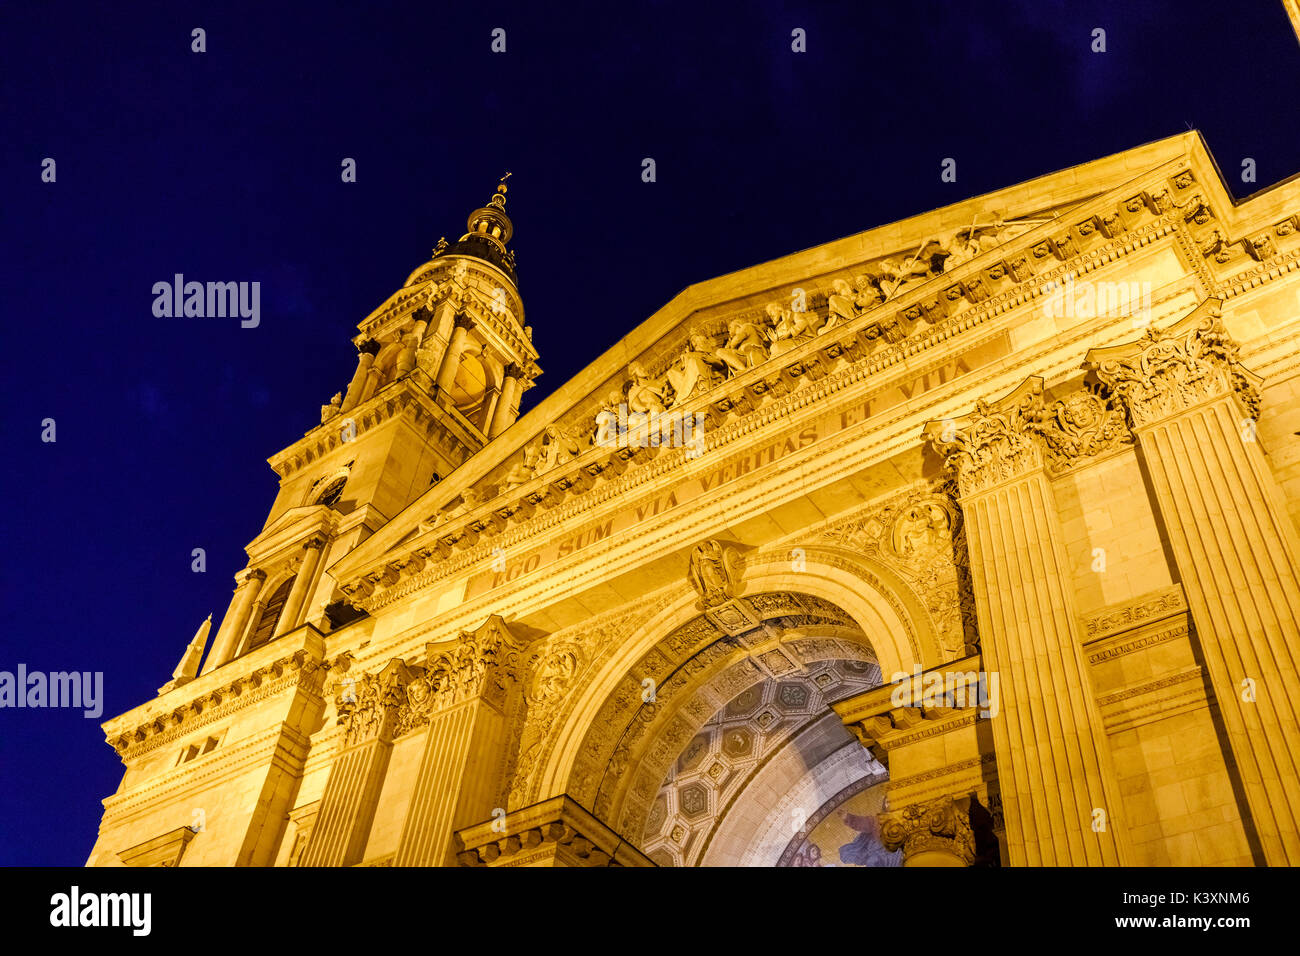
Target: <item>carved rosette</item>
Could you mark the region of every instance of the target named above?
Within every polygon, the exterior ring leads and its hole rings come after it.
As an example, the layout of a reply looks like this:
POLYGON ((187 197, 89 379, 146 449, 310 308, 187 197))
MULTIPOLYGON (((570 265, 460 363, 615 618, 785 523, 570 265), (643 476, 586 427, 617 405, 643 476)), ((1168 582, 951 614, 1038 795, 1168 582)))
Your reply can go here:
POLYGON ((925 436, 944 459, 945 465, 955 476, 962 496, 979 493, 1043 467, 1043 455, 1035 436, 1034 426, 1043 408, 1041 377, 1030 377, 1013 392, 997 402, 978 401, 974 413, 964 419, 931 422, 925 436))
POLYGON ((880 813, 881 839, 884 847, 891 852, 902 849, 905 862, 916 854, 923 852, 943 852, 958 858, 966 865, 970 865, 976 858, 975 834, 970 824, 970 810, 971 798, 969 794, 960 796, 947 795, 925 802, 910 805, 899 810, 880 813))
POLYGON ((1259 411, 1258 378, 1238 364, 1239 345, 1229 336, 1221 320, 1218 300, 1209 300, 1186 317, 1161 333, 1151 328, 1137 341, 1109 348, 1091 350, 1085 359, 1126 408, 1133 428, 1139 429, 1223 395, 1235 395, 1246 415, 1257 419, 1259 411))

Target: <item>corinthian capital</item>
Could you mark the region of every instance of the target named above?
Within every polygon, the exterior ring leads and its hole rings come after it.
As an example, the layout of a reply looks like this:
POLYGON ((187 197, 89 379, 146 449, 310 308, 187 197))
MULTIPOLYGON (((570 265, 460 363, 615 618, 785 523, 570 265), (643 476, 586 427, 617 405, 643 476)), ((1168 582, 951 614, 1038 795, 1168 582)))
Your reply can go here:
POLYGON ((427 644, 428 659, 421 672, 406 689, 406 701, 399 719, 398 736, 425 723, 435 712, 478 697, 498 707, 504 706, 507 693, 518 680, 521 663, 521 645, 499 616, 494 615, 476 631, 463 633, 453 642, 427 644))
POLYGON ((1043 408, 1042 379, 1032 375, 1007 396, 994 402, 979 400, 973 413, 961 419, 933 421, 926 426, 925 437, 944 459, 946 467, 955 474, 962 496, 982 491, 1042 467, 1043 461, 1041 448, 1035 437, 1036 425, 1043 408))
POLYGON ((975 834, 970 824, 971 795, 958 796, 946 795, 926 802, 909 805, 899 810, 880 814, 881 840, 886 849, 892 851, 902 850, 905 862, 916 854, 929 851, 950 854, 969 866, 976 858, 975 834))
POLYGON ((1239 347, 1226 332, 1221 319, 1220 300, 1211 298, 1163 332, 1150 329, 1138 340, 1120 345, 1089 350, 1084 360, 1126 408, 1133 428, 1144 427, 1220 396, 1235 394, 1250 417, 1257 418, 1259 409, 1258 377, 1238 364, 1239 347))
POLYGON ((345 747, 377 738, 391 739, 398 711, 405 700, 405 688, 415 675, 401 659, 394 659, 377 674, 364 673, 354 677, 345 677, 338 684, 339 693, 336 699, 339 724, 345 726, 345 747))

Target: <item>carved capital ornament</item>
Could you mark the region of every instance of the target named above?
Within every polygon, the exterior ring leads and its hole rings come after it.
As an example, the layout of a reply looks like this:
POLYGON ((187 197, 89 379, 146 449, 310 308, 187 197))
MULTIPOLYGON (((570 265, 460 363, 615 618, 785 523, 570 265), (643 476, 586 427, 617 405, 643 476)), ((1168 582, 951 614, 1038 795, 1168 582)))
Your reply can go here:
POLYGON ((1090 350, 1084 360, 1121 401, 1135 430, 1146 427, 1223 395, 1235 395, 1243 412, 1253 419, 1259 417, 1259 378, 1238 363, 1239 346, 1228 334, 1221 320, 1220 300, 1210 299, 1163 332, 1151 328, 1139 339, 1122 345, 1090 350))

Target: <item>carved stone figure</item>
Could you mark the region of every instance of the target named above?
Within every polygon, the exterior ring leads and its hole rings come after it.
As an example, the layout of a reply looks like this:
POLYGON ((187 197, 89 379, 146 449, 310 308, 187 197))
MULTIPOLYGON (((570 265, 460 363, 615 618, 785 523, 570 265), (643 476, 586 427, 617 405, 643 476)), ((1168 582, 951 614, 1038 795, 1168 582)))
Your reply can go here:
POLYGON ((534 476, 539 475, 574 459, 581 454, 581 449, 577 440, 560 426, 552 424, 545 428, 539 456, 535 467, 534 476))
POLYGON ((828 297, 829 316, 825 325, 819 330, 819 334, 823 333, 832 328, 840 319, 851 320, 857 313, 856 296, 853 289, 847 281, 842 279, 836 279, 831 282, 835 292, 828 297))
POLYGON ((1046 450, 1046 466, 1051 474, 1060 474, 1081 461, 1114 448, 1133 443, 1134 439, 1125 422, 1123 413, 1112 401, 1086 389, 1082 389, 1048 407, 1042 412, 1033 428, 1043 437, 1046 450))
POLYGON ((899 557, 910 558, 935 549, 944 545, 951 533, 951 518, 947 510, 934 500, 923 499, 902 511, 895 520, 891 532, 890 543, 893 550, 899 557))
POLYGON ((638 413, 662 413, 666 410, 665 405, 666 384, 663 379, 652 379, 639 362, 632 362, 627 369, 632 380, 628 390, 627 401, 630 412, 638 413))
POLYGON ((530 481, 536 475, 537 461, 541 448, 541 441, 537 440, 526 446, 521 460, 513 465, 504 477, 503 484, 503 490, 510 491, 530 481))
POLYGON ((706 391, 713 384, 714 368, 723 364, 722 360, 715 356, 713 343, 705 336, 699 333, 692 333, 689 338, 689 344, 676 365, 667 372, 667 379, 673 390, 672 407, 681 405, 698 392, 706 391))
POLYGON ((335 394, 331 399, 329 404, 321 407, 321 424, 324 424, 339 414, 342 398, 342 392, 335 394))
POLYGON ((768 337, 766 331, 757 323, 750 319, 738 318, 730 322, 728 328, 729 336, 725 345, 713 353, 735 374, 763 363, 768 358, 768 337))
POLYGON ((854 302, 859 313, 868 311, 883 303, 885 296, 878 283, 872 276, 864 273, 854 277, 854 286, 857 291, 854 302))
POLYGON ((807 312, 796 312, 782 307, 776 302, 766 305, 766 311, 774 324, 769 357, 775 357, 788 351, 800 344, 799 339, 813 331, 813 325, 816 321, 816 316, 807 312))
POLYGON ((701 597, 701 603, 706 607, 713 607, 725 602, 734 596, 733 564, 735 559, 717 540, 708 540, 695 547, 690 559, 689 579, 701 597))

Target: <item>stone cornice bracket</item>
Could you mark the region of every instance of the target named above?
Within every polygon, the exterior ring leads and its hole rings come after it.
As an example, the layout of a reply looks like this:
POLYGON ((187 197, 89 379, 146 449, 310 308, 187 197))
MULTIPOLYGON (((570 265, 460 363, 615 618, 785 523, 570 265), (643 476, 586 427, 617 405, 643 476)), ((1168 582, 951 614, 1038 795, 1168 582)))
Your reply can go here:
POLYGON ((954 474, 962 497, 985 491, 1043 467, 1043 452, 1035 437, 1036 425, 1043 411, 1042 377, 1030 376, 1009 394, 993 402, 979 400, 973 413, 963 418, 931 421, 925 426, 924 437, 944 460, 945 467, 954 474))
POLYGON ((406 687, 417 676, 400 658, 394 658, 376 674, 364 673, 355 678, 345 676, 339 684, 340 691, 335 701, 338 713, 337 723, 344 726, 344 746, 351 746, 373 739, 391 739, 400 709, 404 703, 406 687))
POLYGON ((652 861, 566 794, 458 831, 457 837, 464 850, 456 856, 462 866, 473 867, 531 862, 533 858, 553 858, 557 865, 596 866, 655 866, 652 861))
POLYGON ((1255 420, 1259 413, 1259 385, 1263 379, 1238 364, 1239 346, 1228 334, 1222 322, 1220 299, 1209 299, 1179 321, 1161 332, 1150 328, 1140 339, 1120 345, 1089 350, 1084 362, 1126 407, 1132 429, 1142 429, 1221 395, 1235 395, 1244 414, 1255 420))
POLYGON ((910 805, 896 811, 880 813, 881 841, 888 851, 903 851, 905 864, 914 855, 928 851, 950 854, 969 867, 976 857, 975 835, 970 823, 972 795, 967 794, 958 796, 946 795, 929 801, 910 805))

